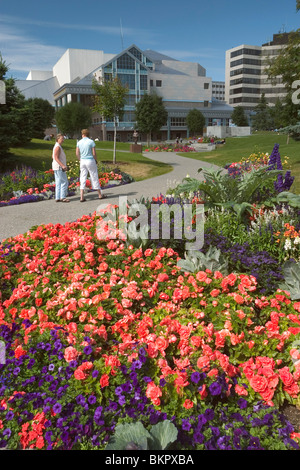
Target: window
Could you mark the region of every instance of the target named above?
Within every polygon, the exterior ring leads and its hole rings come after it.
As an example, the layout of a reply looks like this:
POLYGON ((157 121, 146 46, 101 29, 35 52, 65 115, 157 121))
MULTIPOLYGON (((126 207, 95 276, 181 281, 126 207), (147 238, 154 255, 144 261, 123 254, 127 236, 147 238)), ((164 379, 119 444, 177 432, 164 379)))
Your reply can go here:
POLYGON ((204 89, 209 89, 209 83, 204 83, 204 89))
POLYGON ((142 61, 142 56, 141 52, 137 50, 137 49, 133 47, 134 48, 132 48, 128 51, 133 55, 140 61, 142 61))
POLYGON ((129 86, 127 87, 131 90, 134 90, 135 88, 135 75, 131 74, 124 74, 122 73, 118 75, 118 77, 123 85, 124 86, 129 86))
POLYGON ((186 126, 186 122, 185 118, 181 117, 171 117, 170 121, 171 125, 171 126, 182 127, 186 126))
POLYGON ((162 81, 160 80, 156 80, 156 87, 162 87, 162 81))
POLYGON ((232 58, 237 56, 240 55, 244 54, 251 55, 255 55, 260 56, 261 54, 261 50, 255 49, 244 48, 233 52, 232 51, 230 57, 232 58))
POLYGON ((208 107, 208 101, 204 101, 204 107, 208 107))
POLYGON ((134 59, 127 54, 126 53, 117 59, 117 68, 120 69, 130 69, 135 70, 135 63, 134 59))
POLYGON ((147 90, 147 75, 141 75, 140 78, 140 90, 147 90))
POLYGON ((150 79, 150 86, 153 86, 153 79, 150 79))

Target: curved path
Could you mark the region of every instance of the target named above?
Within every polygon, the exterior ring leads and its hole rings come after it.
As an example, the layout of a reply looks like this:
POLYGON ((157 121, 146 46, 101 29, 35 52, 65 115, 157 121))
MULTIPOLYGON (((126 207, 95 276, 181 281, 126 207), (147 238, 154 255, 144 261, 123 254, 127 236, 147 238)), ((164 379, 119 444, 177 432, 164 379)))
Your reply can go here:
POLYGON ((0 242, 7 238, 22 234, 28 231, 32 226, 51 223, 63 223, 75 221, 84 215, 90 214, 96 211, 99 204, 118 204, 119 197, 126 196, 128 200, 138 199, 142 197, 149 198, 158 196, 161 194, 166 194, 166 190, 170 187, 175 186, 174 182, 180 183, 187 174, 192 177, 201 179, 201 174, 197 173, 199 168, 217 168, 216 166, 208 163, 186 157, 182 157, 173 152, 148 152, 143 154, 145 157, 169 164, 173 167, 173 171, 163 175, 153 178, 107 189, 102 192, 107 196, 105 200, 99 201, 96 191, 86 195, 86 202, 80 204, 79 195, 70 197, 71 202, 67 204, 59 203, 58 205, 53 199, 36 202, 4 207, 0 207, 0 242))

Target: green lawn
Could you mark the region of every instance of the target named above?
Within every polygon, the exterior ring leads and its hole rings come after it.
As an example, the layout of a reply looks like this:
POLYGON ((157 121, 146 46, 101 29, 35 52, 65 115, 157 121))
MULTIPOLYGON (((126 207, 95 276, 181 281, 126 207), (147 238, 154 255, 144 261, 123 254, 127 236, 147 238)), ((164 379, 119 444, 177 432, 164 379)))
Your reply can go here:
MULTIPOLYGON (((208 152, 183 153, 179 155, 186 157, 209 162, 223 167, 227 163, 237 162, 253 153, 264 152, 271 154, 274 144, 278 143, 283 162, 286 155, 288 158, 288 164, 287 168, 291 169, 293 177, 295 175, 295 180, 291 190, 300 195, 300 142, 291 139, 287 145, 287 137, 273 132, 261 132, 245 137, 235 137, 226 139, 226 144, 218 147, 216 150, 208 152)), ((130 143, 117 143, 117 166, 134 177, 136 181, 145 179, 167 173, 173 169, 168 165, 158 162, 151 161, 141 154, 129 153, 130 143)), ((51 158, 54 141, 50 142, 37 139, 33 139, 26 147, 12 148, 10 160, 16 166, 26 165, 36 169, 45 170, 51 168, 51 158)), ((104 162, 106 166, 113 168, 112 163, 108 165, 108 162, 112 162, 112 157, 113 142, 96 142, 98 160, 104 162)), ((67 156, 68 162, 76 161, 75 151, 76 145, 76 140, 69 139, 64 141, 63 147, 67 156)))
POLYGON ((234 137, 226 139, 226 144, 218 147, 215 151, 188 153, 181 153, 180 155, 187 157, 209 162, 223 167, 225 164, 239 161, 244 157, 248 157, 251 153, 266 152, 271 153, 275 143, 279 144, 279 151, 283 162, 286 155, 288 158, 288 164, 285 168, 290 169, 295 179, 291 191, 300 194, 300 141, 296 141, 290 138, 288 145, 287 142, 287 136, 278 134, 273 132, 261 132, 245 137, 234 137))
MULTIPOLYGON (((151 161, 140 153, 129 153, 130 143, 117 143, 116 162, 116 166, 130 175, 137 181, 164 174, 170 172, 173 167, 160 162, 151 161)), ((23 147, 10 148, 11 157, 9 159, 11 163, 10 168, 25 165, 38 170, 47 170, 51 168, 52 162, 52 152, 54 141, 46 141, 38 139, 33 139, 29 144, 23 147)), ((98 162, 105 162, 105 167, 114 168, 112 163, 113 157, 113 142, 96 142, 97 156, 98 162)), ((67 162, 78 161, 75 154, 76 144, 76 140, 68 139, 63 142, 63 148, 67 157, 67 162)))

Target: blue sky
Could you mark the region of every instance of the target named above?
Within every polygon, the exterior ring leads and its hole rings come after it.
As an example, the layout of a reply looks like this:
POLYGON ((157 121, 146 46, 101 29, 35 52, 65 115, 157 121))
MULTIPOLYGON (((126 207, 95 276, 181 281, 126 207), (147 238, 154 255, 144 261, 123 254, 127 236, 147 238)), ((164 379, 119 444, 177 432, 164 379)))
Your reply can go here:
POLYGON ((0 51, 9 68, 8 76, 12 76, 17 79, 25 79, 30 69, 50 70, 66 49, 71 48, 102 50, 107 53, 117 53, 133 44, 143 50, 152 49, 180 60, 200 63, 207 70, 207 76, 215 80, 224 80, 225 58, 225 51, 241 44, 260 45, 272 38, 273 34, 283 30, 288 31, 300 28, 300 12, 296 12, 296 0, 256 0, 252 1, 234 0, 151 0, 151 2, 139 0, 93 0, 86 2, 76 0, 44 2, 40 0, 25 0, 21 2, 0 0, 0 51))

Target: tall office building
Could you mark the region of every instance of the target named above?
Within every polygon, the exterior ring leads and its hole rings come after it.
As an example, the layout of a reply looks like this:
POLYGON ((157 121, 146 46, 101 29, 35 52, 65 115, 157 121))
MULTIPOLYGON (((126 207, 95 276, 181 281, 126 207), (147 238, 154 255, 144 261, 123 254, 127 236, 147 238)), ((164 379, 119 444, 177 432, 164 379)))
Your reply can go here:
POLYGON ((225 74, 225 100, 231 107, 242 106, 249 114, 258 103, 263 93, 269 105, 274 106, 278 98, 282 100, 286 94, 285 88, 280 76, 276 77, 275 82, 268 79, 267 71, 269 59, 275 58, 283 47, 288 44, 289 33, 273 34, 273 40, 266 43, 261 46, 241 45, 226 51, 225 74))

